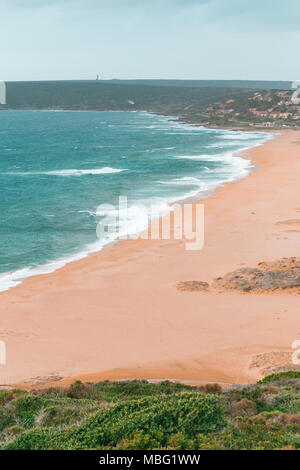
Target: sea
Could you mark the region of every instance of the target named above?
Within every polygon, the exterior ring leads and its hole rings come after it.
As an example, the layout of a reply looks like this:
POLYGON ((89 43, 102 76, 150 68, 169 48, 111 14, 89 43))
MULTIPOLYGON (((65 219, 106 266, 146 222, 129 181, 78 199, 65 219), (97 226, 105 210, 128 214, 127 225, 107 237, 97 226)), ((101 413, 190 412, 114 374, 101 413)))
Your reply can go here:
POLYGON ((0 112, 0 292, 12 288, 31 276, 52 272, 69 262, 82 258, 102 249, 122 236, 139 232, 147 227, 150 213, 158 217, 167 214, 172 208, 172 203, 190 198, 200 199, 208 196, 218 187, 247 176, 252 167, 251 160, 242 157, 245 150, 262 144, 273 136, 269 133, 209 129, 182 123, 173 117, 161 116, 146 112, 46 111, 9 110, 0 112), (118 214, 117 223, 110 227, 107 234, 96 229, 103 218, 118 214), (127 203, 127 209, 118 210, 120 198, 127 203))

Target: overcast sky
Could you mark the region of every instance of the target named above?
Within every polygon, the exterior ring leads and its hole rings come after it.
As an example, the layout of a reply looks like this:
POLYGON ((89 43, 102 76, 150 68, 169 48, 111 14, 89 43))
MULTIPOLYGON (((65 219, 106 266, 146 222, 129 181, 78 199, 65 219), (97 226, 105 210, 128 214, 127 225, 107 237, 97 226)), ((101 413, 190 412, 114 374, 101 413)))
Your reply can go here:
POLYGON ((294 80, 300 79, 299 47, 300 43, 300 0, 0 0, 0 80, 93 79, 98 73, 103 79, 118 78, 236 79, 294 80))

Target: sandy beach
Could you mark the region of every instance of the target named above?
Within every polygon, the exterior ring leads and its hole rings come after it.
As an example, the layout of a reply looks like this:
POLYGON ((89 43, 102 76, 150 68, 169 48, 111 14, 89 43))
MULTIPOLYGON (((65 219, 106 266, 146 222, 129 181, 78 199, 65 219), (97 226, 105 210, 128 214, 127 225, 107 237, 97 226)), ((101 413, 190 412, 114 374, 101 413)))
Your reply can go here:
POLYGON ((291 363, 292 342, 300 338, 299 296, 288 292, 251 294, 236 292, 221 292, 214 288, 204 292, 184 292, 177 289, 177 283, 183 281, 202 281, 210 284, 217 278, 242 267, 254 267, 260 262, 299 255, 300 249, 300 211, 299 188, 300 164, 300 131, 284 131, 278 138, 250 151, 244 152, 256 166, 249 177, 218 189, 215 195, 203 201, 205 208, 205 244, 201 251, 185 251, 185 241, 169 240, 134 240, 122 241, 113 246, 79 261, 74 262, 51 274, 28 279, 22 285, 0 294, 1 327, 0 339, 6 343, 8 364, 0 366, 0 384, 24 383, 42 385, 54 383, 67 384, 78 378, 92 381, 108 379, 140 378, 145 379, 175 379, 192 383, 210 382, 231 383, 251 382, 262 376, 267 370, 291 363))

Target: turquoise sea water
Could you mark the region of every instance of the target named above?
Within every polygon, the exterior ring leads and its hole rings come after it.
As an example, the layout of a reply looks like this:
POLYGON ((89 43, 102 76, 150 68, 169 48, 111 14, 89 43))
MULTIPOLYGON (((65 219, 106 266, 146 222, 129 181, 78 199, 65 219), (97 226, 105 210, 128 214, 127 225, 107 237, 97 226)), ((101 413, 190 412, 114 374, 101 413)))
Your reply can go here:
POLYGON ((237 152, 259 144, 270 138, 269 134, 204 129, 180 123, 169 118, 142 112, 67 112, 39 111, 1 111, 0 119, 0 291, 15 286, 28 276, 53 271, 67 262, 103 248, 108 240, 96 238, 96 226, 103 214, 96 210, 100 204, 118 204, 118 196, 127 196, 129 210, 119 218, 118 232, 142 230, 147 220, 147 210, 154 207, 158 216, 167 213, 170 203, 191 196, 205 194, 223 183, 247 176, 252 163, 239 157, 237 152), (144 213, 136 209, 136 204, 143 204, 144 213))

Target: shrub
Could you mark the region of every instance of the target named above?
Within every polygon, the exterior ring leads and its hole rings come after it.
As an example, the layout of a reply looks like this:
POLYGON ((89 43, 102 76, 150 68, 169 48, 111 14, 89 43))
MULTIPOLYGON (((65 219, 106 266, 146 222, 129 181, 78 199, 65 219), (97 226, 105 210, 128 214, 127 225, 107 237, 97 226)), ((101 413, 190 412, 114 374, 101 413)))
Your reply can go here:
POLYGON ((3 405, 4 405, 15 398, 19 396, 20 395, 28 393, 22 390, 14 389, 15 390, 10 390, 8 391, 4 390, 0 390, 0 406, 3 405))
POLYGON ((89 396, 89 389, 88 385, 84 384, 80 381, 76 381, 75 383, 70 386, 66 393, 66 394, 68 397, 77 399, 86 398, 89 396))
POLYGON ((295 392, 286 390, 276 395, 274 406, 279 410, 285 413, 291 414, 295 414, 300 413, 300 394, 295 392))
POLYGON ((90 418, 81 426, 56 431, 47 429, 35 430, 23 434, 7 447, 13 449, 78 449, 97 448, 105 446, 116 446, 124 437, 137 432, 142 432, 149 436, 150 442, 157 438, 159 432, 161 436, 160 446, 165 446, 170 436, 179 430, 188 437, 193 437, 196 433, 217 431, 225 425, 223 401, 217 396, 201 394, 184 393, 177 395, 145 398, 140 400, 126 401, 104 409, 100 411, 90 418))
POLYGON ((246 398, 241 399, 243 400, 237 401, 233 401, 232 403, 232 407, 234 414, 238 416, 241 415, 254 415, 257 411, 256 405, 253 401, 246 398))
POLYGON ((22 426, 18 425, 14 425, 14 426, 9 427, 3 430, 3 434, 8 435, 6 436, 11 436, 11 438, 16 436, 24 432, 25 430, 26 429, 22 426))
POLYGON ((117 450, 135 450, 154 449, 159 447, 160 445, 161 436, 158 436, 158 440, 152 435, 150 435, 142 431, 137 431, 132 433, 129 438, 121 441, 114 449, 117 450))
POLYGON ((71 424, 80 422, 87 418, 92 412, 99 410, 99 405, 95 404, 91 406, 74 406, 51 405, 41 410, 40 414, 36 416, 36 424, 42 427, 46 427, 65 426, 71 424))
POLYGON ((203 386, 199 386, 197 389, 198 392, 207 393, 222 393, 222 388, 219 384, 215 383, 216 384, 207 384, 203 386))
POLYGON ((0 407, 0 440, 2 449, 157 449, 272 449, 300 449, 300 379, 280 375, 280 378, 272 383, 235 387, 223 392, 218 386, 212 385, 197 388, 167 381, 157 384, 137 380, 125 382, 103 382, 96 384, 77 382, 67 389, 48 389, 43 391, 23 392, 13 391, 0 394, 3 403, 0 407), (210 393, 204 395, 203 390, 210 393))
POLYGON ((195 449, 195 441, 192 439, 188 439, 182 432, 178 432, 178 433, 171 435, 168 441, 167 446, 168 449, 177 450, 184 450, 195 449))
POLYGON ((164 381, 156 384, 147 382, 146 380, 129 380, 131 381, 113 382, 106 381, 95 384, 89 384, 89 396, 94 399, 100 399, 109 401, 113 401, 159 395, 168 395, 181 392, 197 390, 193 387, 176 382, 164 381))
POLYGON ((223 430, 219 433, 215 435, 205 435, 203 434, 198 437, 198 443, 200 450, 251 450, 266 450, 281 449, 285 446, 292 445, 292 439, 282 430, 278 430, 274 431, 266 429, 264 425, 258 425, 242 423, 239 426, 233 425, 223 430))
POLYGON ((280 381, 280 380, 288 378, 295 379, 300 379, 300 371, 285 371, 287 372, 282 372, 270 375, 265 377, 260 382, 259 380, 258 384, 266 384, 272 382, 280 381))
POLYGON ((245 399, 252 401, 256 406, 257 412, 268 411, 272 409, 272 405, 266 404, 265 397, 266 390, 264 387, 256 386, 250 386, 242 389, 230 390, 226 395, 231 402, 238 402, 245 399))
POLYGON ((0 405, 1 405, 5 404, 8 400, 8 398, 12 395, 10 391, 8 391, 0 390, 0 405))

